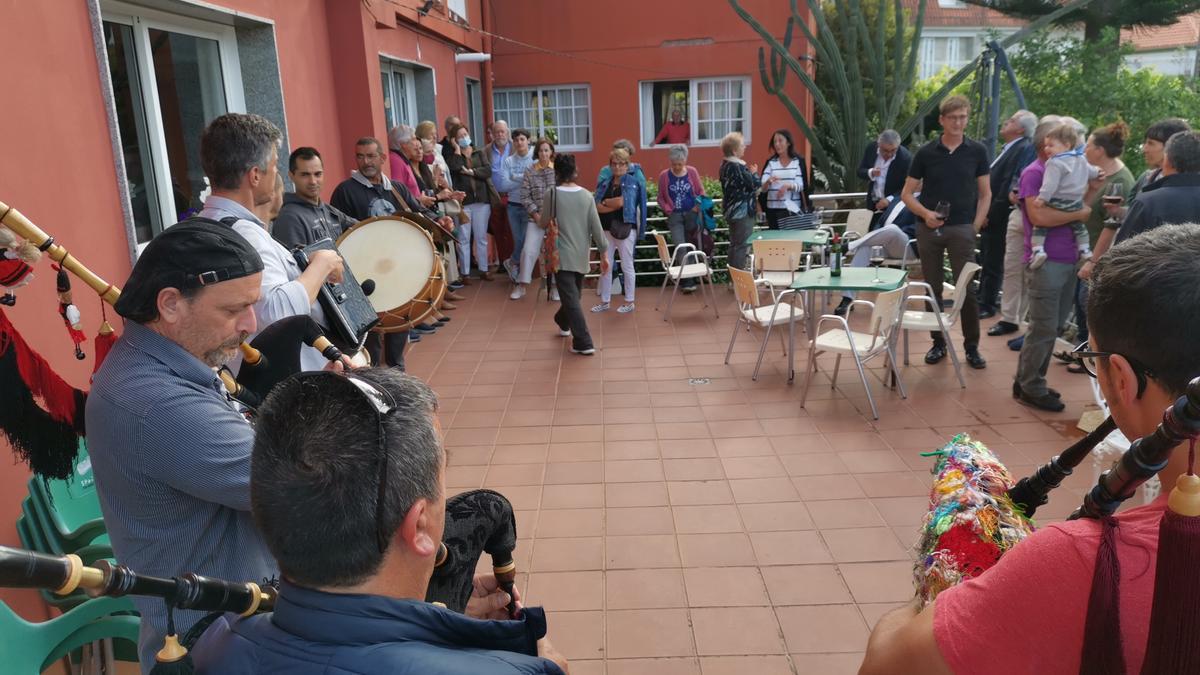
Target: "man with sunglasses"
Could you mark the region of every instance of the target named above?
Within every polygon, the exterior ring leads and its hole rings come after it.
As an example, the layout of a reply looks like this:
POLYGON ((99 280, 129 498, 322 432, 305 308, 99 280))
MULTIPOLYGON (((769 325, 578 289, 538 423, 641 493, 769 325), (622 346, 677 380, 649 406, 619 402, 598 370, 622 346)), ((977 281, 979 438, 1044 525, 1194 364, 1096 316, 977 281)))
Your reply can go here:
MULTIPOLYGON (((1047 525, 1017 545, 986 573, 940 593, 933 605, 920 611, 912 603, 881 618, 872 634, 860 673, 1058 673, 1079 672, 1101 528, 1097 520, 1083 519, 1047 525), (1014 649, 997 649, 996 645, 1019 645, 1014 649)), ((1098 382, 1117 427, 1131 440, 1152 434, 1166 410, 1183 393, 1190 379, 1200 375, 1200 354, 1194 340, 1200 331, 1200 225, 1166 225, 1116 245, 1095 264, 1087 310, 1091 342, 1075 352, 1098 382)), ((1167 502, 1166 491, 1150 505, 1128 509, 1117 515, 1114 543, 1120 571, 1112 587, 1119 589, 1120 628, 1125 672, 1140 672, 1146 654, 1160 523, 1167 502)), ((1164 486, 1172 486, 1188 467, 1187 443, 1177 446, 1166 467, 1158 474, 1164 486)))
POLYGON ((525 608, 518 620, 473 619, 424 601, 443 535, 446 518, 445 451, 441 445, 436 396, 424 382, 389 369, 361 369, 348 374, 306 373, 279 384, 260 408, 253 458, 252 503, 254 518, 279 565, 282 578, 273 614, 240 619, 228 614, 208 630, 195 650, 198 673, 381 673, 434 675, 456 673, 565 673, 568 665, 547 640, 545 613, 539 608, 525 608))

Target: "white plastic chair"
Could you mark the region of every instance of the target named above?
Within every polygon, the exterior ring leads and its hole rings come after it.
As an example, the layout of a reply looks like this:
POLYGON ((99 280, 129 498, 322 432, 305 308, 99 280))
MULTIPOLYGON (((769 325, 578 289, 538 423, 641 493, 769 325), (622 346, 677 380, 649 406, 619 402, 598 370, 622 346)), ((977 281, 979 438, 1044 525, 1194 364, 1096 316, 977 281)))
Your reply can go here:
POLYGON ((674 287, 664 314, 664 321, 669 320, 670 311, 680 286, 680 282, 685 279, 698 279, 703 296, 706 284, 711 298, 715 316, 719 318, 715 294, 712 285, 712 271, 706 255, 693 244, 684 242, 676 245, 673 253, 669 252, 664 236, 657 231, 651 231, 656 241, 664 274, 664 281, 654 308, 657 312, 668 282, 674 283, 674 287), (679 257, 682 251, 682 265, 676 265, 672 262, 679 257))
POLYGON ((967 387, 961 371, 961 366, 949 331, 958 321, 974 275, 982 268, 974 262, 968 262, 964 266, 955 285, 954 302, 949 312, 943 312, 934 297, 932 288, 928 283, 912 281, 908 283, 909 288, 921 288, 927 291, 925 295, 909 296, 905 302, 916 301, 924 302, 930 311, 912 310, 904 311, 902 317, 902 328, 904 332, 904 364, 909 366, 909 330, 937 331, 942 333, 958 379, 962 388, 967 387))
POLYGON ((845 318, 835 315, 821 315, 815 330, 817 334, 810 348, 807 376, 801 402, 804 408, 809 387, 816 372, 816 358, 818 354, 829 351, 838 353, 831 379, 831 387, 835 388, 842 355, 847 353, 853 357, 869 401, 874 419, 879 420, 878 412, 872 396, 864 368, 866 362, 879 355, 886 355, 889 367, 894 377, 902 398, 907 397, 896 363, 894 343, 899 327, 906 289, 902 287, 893 291, 879 293, 874 302, 855 300, 850 304, 870 306, 872 311, 868 326, 870 333, 852 332, 845 318), (839 323, 839 327, 821 333, 821 326, 827 322, 839 323))
POLYGON ((868 231, 874 214, 871 210, 865 209, 853 209, 848 212, 846 226, 846 232, 857 232, 860 236, 868 231))
MULTIPOLYGON (((765 330, 752 378, 756 382, 769 337, 773 327, 804 319, 804 311, 799 307, 792 306, 789 295, 796 293, 789 289, 784 290, 777 296, 769 279, 755 279, 748 271, 732 268, 726 268, 730 275, 738 307, 738 315, 727 351, 724 363, 729 364, 733 347, 742 324, 744 323, 748 332, 752 325, 765 330), (772 300, 770 304, 760 303, 759 285, 766 285, 771 292, 772 300)), ((778 332, 784 356, 787 354, 782 332, 778 332)))
MULTIPOLYGON (((757 279, 768 281, 773 288, 788 289, 794 281, 797 271, 807 271, 811 266, 812 254, 803 250, 803 243, 798 241, 780 240, 755 240, 752 245, 752 259, 751 267, 757 279)), ((778 297, 777 293, 771 292, 774 298, 778 297)))

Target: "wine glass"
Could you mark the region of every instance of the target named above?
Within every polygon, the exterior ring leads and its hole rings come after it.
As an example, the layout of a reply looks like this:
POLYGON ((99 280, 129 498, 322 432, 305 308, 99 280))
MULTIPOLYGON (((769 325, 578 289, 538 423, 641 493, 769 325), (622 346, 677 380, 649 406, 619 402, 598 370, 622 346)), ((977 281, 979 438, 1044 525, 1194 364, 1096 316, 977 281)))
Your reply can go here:
POLYGON ((818 207, 814 209, 813 227, 819 227, 823 221, 825 209, 824 207, 818 207))
POLYGON ((885 261, 884 247, 879 245, 873 245, 870 249, 870 257, 869 262, 875 269, 875 273, 873 283, 878 284, 883 283, 878 274, 880 266, 882 266, 885 261))
MULTIPOLYGON (((943 200, 938 202, 935 208, 935 212, 937 216, 942 222, 942 226, 945 226, 950 214, 950 202, 943 200)), ((941 227, 934 229, 934 236, 942 236, 941 227)))
MULTIPOLYGON (((1119 181, 1114 181, 1107 186, 1102 199, 1104 204, 1118 206, 1123 203, 1124 199, 1123 193, 1124 189, 1123 183, 1119 181)), ((1119 220, 1112 216, 1108 216, 1105 221, 1107 224, 1120 224, 1119 220)))

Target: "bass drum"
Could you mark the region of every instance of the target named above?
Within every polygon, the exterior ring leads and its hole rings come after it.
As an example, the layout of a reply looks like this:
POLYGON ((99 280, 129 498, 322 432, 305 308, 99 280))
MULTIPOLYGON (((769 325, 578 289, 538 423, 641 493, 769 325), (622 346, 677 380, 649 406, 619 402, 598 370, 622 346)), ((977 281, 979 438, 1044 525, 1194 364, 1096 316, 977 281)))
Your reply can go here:
POLYGON ((373 330, 386 333, 405 331, 420 323, 442 304, 447 288, 443 263, 430 236, 420 225, 401 214, 362 220, 339 237, 337 247, 348 266, 354 270, 360 282, 373 281, 375 286, 368 298, 381 321, 373 330))

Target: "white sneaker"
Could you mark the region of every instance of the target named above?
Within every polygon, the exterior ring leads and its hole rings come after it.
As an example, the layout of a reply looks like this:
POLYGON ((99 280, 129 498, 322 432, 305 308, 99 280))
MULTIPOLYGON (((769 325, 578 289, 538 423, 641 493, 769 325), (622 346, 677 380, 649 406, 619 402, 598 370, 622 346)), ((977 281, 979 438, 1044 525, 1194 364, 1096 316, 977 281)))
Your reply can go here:
POLYGON ((1028 265, 1030 270, 1037 270, 1045 263, 1048 257, 1044 249, 1039 248, 1034 250, 1028 265))
POLYGON ((550 301, 556 302, 560 302, 560 296, 557 287, 555 287, 550 290, 549 298, 550 296, 550 301))
POLYGON ((635 304, 632 302, 626 302, 617 309, 617 312, 622 314, 627 313, 633 312, 635 308, 635 304))
POLYGON ((607 311, 610 309, 610 302, 603 302, 592 307, 590 311, 593 313, 599 313, 607 311))
POLYGON ((557 334, 561 337, 570 337, 571 335, 571 331, 569 330, 564 330, 560 329, 557 334))
POLYGON ((518 300, 524 297, 526 292, 524 285, 518 284, 513 289, 509 296, 511 300, 518 300))
POLYGON ((580 350, 573 347, 570 348, 571 353, 583 355, 594 355, 596 350, 593 348, 588 348, 580 350))

